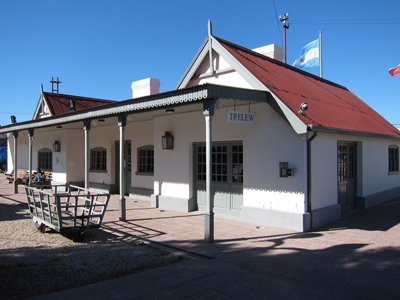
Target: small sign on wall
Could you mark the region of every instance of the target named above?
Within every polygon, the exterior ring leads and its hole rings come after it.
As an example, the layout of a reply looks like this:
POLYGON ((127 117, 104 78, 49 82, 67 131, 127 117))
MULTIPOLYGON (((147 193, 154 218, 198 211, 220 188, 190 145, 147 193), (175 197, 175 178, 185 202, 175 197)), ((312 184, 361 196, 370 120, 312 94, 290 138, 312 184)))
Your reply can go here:
POLYGON ((232 110, 228 110, 227 113, 227 123, 231 123, 248 124, 255 124, 256 118, 256 113, 254 112, 247 112, 232 110))

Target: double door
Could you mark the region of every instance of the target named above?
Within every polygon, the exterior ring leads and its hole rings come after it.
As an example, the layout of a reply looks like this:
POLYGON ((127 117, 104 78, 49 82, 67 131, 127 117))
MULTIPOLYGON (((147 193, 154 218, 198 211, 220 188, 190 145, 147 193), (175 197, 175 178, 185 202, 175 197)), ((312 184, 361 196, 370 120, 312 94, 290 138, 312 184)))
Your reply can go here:
MULTIPOLYGON (((243 204, 243 147, 242 142, 213 142, 212 149, 212 196, 214 200, 214 212, 229 215, 236 216, 240 216, 240 209, 243 204)), ((206 145, 203 143, 194 144, 195 160, 195 194, 199 210, 204 210, 206 206, 206 145)))

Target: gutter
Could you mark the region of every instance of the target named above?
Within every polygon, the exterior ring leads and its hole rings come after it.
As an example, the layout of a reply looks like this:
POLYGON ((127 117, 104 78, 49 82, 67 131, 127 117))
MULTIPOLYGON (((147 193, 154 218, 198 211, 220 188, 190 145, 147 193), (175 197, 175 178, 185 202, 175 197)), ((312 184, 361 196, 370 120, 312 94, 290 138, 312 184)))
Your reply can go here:
POLYGON ((314 229, 313 228, 312 204, 311 189, 311 184, 312 186, 311 179, 312 179, 311 172, 311 145, 312 141, 316 138, 318 133, 314 132, 312 136, 307 140, 307 211, 310 215, 310 230, 314 229))
POLYGON ((400 140, 400 133, 399 131, 399 136, 387 134, 377 133, 374 132, 360 131, 355 130, 338 128, 322 126, 308 125, 308 131, 327 133, 328 133, 351 135, 369 137, 392 139, 400 140))

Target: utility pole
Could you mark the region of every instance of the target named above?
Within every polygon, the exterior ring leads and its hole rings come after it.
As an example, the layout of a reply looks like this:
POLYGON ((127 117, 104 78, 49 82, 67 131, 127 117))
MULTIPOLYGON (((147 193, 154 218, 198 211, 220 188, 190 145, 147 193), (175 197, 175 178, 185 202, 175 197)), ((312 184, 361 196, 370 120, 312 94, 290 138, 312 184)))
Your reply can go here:
POLYGON ((290 24, 287 22, 289 18, 289 17, 288 13, 284 14, 283 17, 279 16, 281 22, 283 22, 284 32, 284 62, 287 63, 286 46, 286 29, 288 29, 290 24))

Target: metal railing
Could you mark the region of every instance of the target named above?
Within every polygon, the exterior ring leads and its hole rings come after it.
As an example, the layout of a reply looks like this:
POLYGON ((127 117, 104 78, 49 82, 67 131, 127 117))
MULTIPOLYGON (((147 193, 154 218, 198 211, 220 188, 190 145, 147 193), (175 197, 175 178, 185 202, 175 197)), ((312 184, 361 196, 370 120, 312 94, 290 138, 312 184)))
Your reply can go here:
POLYGON ((70 185, 52 185, 50 186, 42 186, 32 187, 26 186, 25 188, 30 214, 37 228, 46 226, 60 232, 82 230, 88 228, 100 227, 110 198, 110 194, 104 193, 100 193, 88 190, 81 187, 70 185))

